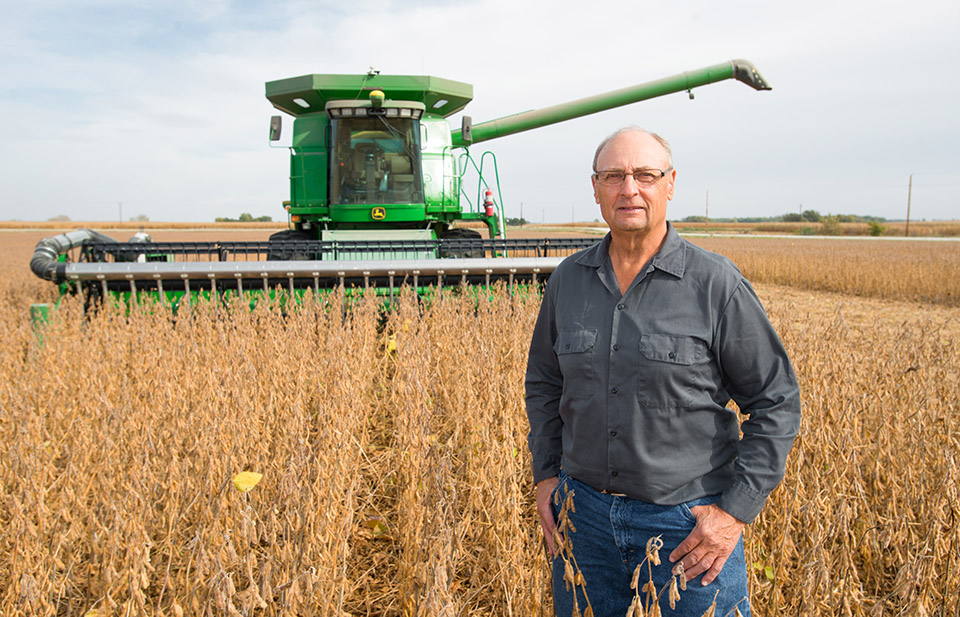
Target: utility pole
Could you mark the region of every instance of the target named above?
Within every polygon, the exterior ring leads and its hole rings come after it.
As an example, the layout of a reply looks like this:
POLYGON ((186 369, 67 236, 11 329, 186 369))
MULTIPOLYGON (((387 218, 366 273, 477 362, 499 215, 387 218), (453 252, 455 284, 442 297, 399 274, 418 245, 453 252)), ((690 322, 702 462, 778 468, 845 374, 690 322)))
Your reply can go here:
POLYGON ((123 220, 122 213, 122 202, 118 202, 119 214, 119 223, 123 224, 122 223, 122 218, 123 220))
POLYGON ((709 224, 709 191, 707 188, 706 193, 705 216, 706 225, 708 228, 709 224))
POLYGON ((908 189, 908 193, 907 212, 906 219, 905 236, 909 236, 910 209, 911 209, 912 183, 912 173, 909 177, 908 189))
POLYGON ((521 229, 523 226, 523 222, 524 224, 523 217, 523 203, 521 200, 520 205, 520 223, 521 229))
POLYGON ((571 224, 575 223, 575 204, 571 202, 571 224))

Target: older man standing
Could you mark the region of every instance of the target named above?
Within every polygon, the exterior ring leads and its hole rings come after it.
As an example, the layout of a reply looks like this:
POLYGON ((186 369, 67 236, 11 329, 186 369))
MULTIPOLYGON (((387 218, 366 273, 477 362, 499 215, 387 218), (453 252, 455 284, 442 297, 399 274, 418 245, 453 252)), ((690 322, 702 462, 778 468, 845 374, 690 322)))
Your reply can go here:
MULTIPOLYGON (((665 593, 661 600, 666 615, 700 615, 716 600, 718 616, 737 609, 750 615, 741 530, 758 515, 767 497, 780 480, 800 421, 800 396, 792 366, 752 287, 730 261, 686 242, 666 220, 667 202, 673 197, 676 175, 668 142, 635 126, 611 134, 597 149, 592 177, 595 199, 611 231, 602 242, 565 260, 549 279, 530 347, 526 379, 526 398, 538 509, 548 549, 556 557, 554 537, 558 507, 552 493, 575 491, 575 511, 567 513, 576 531, 568 535, 595 617, 624 615, 634 595, 629 582, 650 537, 661 536, 668 559, 653 571, 658 592, 681 565, 690 584, 670 613, 665 593), (725 406, 732 397, 746 417, 741 426, 736 413, 725 406)), ((572 615, 573 594, 563 583, 563 564, 554 559, 554 597, 558 617, 572 615)), ((578 604, 583 611, 586 600, 581 593, 578 604)))

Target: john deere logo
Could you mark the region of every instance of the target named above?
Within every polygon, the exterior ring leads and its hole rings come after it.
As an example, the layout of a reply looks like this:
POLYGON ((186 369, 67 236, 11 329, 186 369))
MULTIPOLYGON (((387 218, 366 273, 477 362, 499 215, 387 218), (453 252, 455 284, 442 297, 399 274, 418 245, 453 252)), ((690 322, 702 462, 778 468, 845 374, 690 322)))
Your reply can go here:
POLYGON ((386 215, 386 209, 383 207, 374 207, 371 211, 371 215, 372 219, 377 220, 381 220, 385 219, 386 215))

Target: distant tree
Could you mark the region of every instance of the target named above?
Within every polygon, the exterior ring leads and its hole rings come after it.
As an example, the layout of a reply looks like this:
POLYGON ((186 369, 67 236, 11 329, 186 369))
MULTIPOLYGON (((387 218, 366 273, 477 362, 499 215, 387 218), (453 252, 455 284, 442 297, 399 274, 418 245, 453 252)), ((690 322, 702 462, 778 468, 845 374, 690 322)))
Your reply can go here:
POLYGON ((250 213, 241 213, 238 219, 235 219, 227 217, 216 217, 214 222, 272 222, 272 217, 265 215, 257 217, 253 217, 250 213))
POLYGON ((66 215, 61 214, 48 219, 48 221, 53 222, 67 222, 71 221, 70 217, 66 215))
POLYGON ((703 223, 707 222, 707 217, 700 215, 691 215, 684 218, 682 222, 695 223, 703 223))
POLYGON ((804 222, 804 219, 801 214, 797 213, 787 213, 781 216, 783 222, 804 222))
POLYGON ((148 216, 144 214, 139 214, 135 216, 130 218, 131 223, 132 222, 146 222, 150 220, 148 216))
POLYGON ((843 232, 838 217, 833 215, 829 215, 820 218, 821 226, 821 234, 832 236, 842 235, 843 232))
POLYGON ((814 210, 805 210, 801 215, 804 221, 811 222, 820 222, 822 217, 818 211, 814 210))
POLYGON ((517 218, 509 218, 504 219, 507 226, 522 226, 530 223, 525 219, 521 217, 517 218))
POLYGON ((836 217, 837 221, 841 223, 851 223, 855 221, 854 217, 851 215, 838 214, 836 217))
POLYGON ((868 221, 869 234, 872 236, 882 236, 885 230, 885 226, 876 221, 868 221))

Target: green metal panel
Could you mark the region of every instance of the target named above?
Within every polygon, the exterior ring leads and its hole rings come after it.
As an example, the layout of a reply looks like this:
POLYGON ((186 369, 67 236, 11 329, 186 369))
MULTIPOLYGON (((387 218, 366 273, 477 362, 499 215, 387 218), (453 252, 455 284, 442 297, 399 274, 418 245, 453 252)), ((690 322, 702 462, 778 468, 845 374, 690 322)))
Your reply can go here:
POLYGON ((327 102, 334 100, 365 100, 373 89, 383 91, 387 99, 422 102, 428 112, 447 117, 463 109, 473 99, 473 86, 466 83, 429 76, 311 74, 266 83, 266 96, 276 108, 296 117, 323 111, 327 102))
MULTIPOLYGON (((751 64, 742 60, 735 60, 657 80, 537 110, 528 111, 472 126, 472 144, 587 115, 671 93, 679 92, 727 79, 735 78, 757 89, 771 89, 751 64)), ((453 146, 470 145, 462 139, 460 129, 452 132, 453 146)))
POLYGON ((295 214, 297 209, 306 208, 327 207, 327 153, 323 151, 300 151, 291 157, 291 211, 295 214))
POLYGON ((44 341, 44 329, 50 318, 50 305, 46 303, 39 303, 37 304, 31 304, 29 312, 33 331, 39 344, 42 345, 44 341))
POLYGON ((39 303, 37 304, 31 304, 30 309, 30 315, 31 321, 34 326, 43 325, 49 321, 49 311, 50 305, 46 303, 39 303))
POLYGON ((325 113, 296 118, 294 124, 291 161, 291 191, 290 206, 291 214, 299 214, 301 208, 315 208, 327 206, 328 156, 326 145, 326 134, 329 121, 325 113))
POLYGON ((425 205, 418 203, 408 204, 338 204, 330 208, 330 220, 339 223, 359 223, 375 225, 380 225, 401 222, 418 222, 426 220, 425 205), (378 216, 378 211, 382 211, 382 216, 378 216))
POLYGON ((325 148, 326 144, 326 128, 329 123, 329 119, 325 113, 322 112, 318 114, 312 114, 308 116, 298 117, 294 122, 294 128, 291 146, 295 148, 302 147, 325 148))

